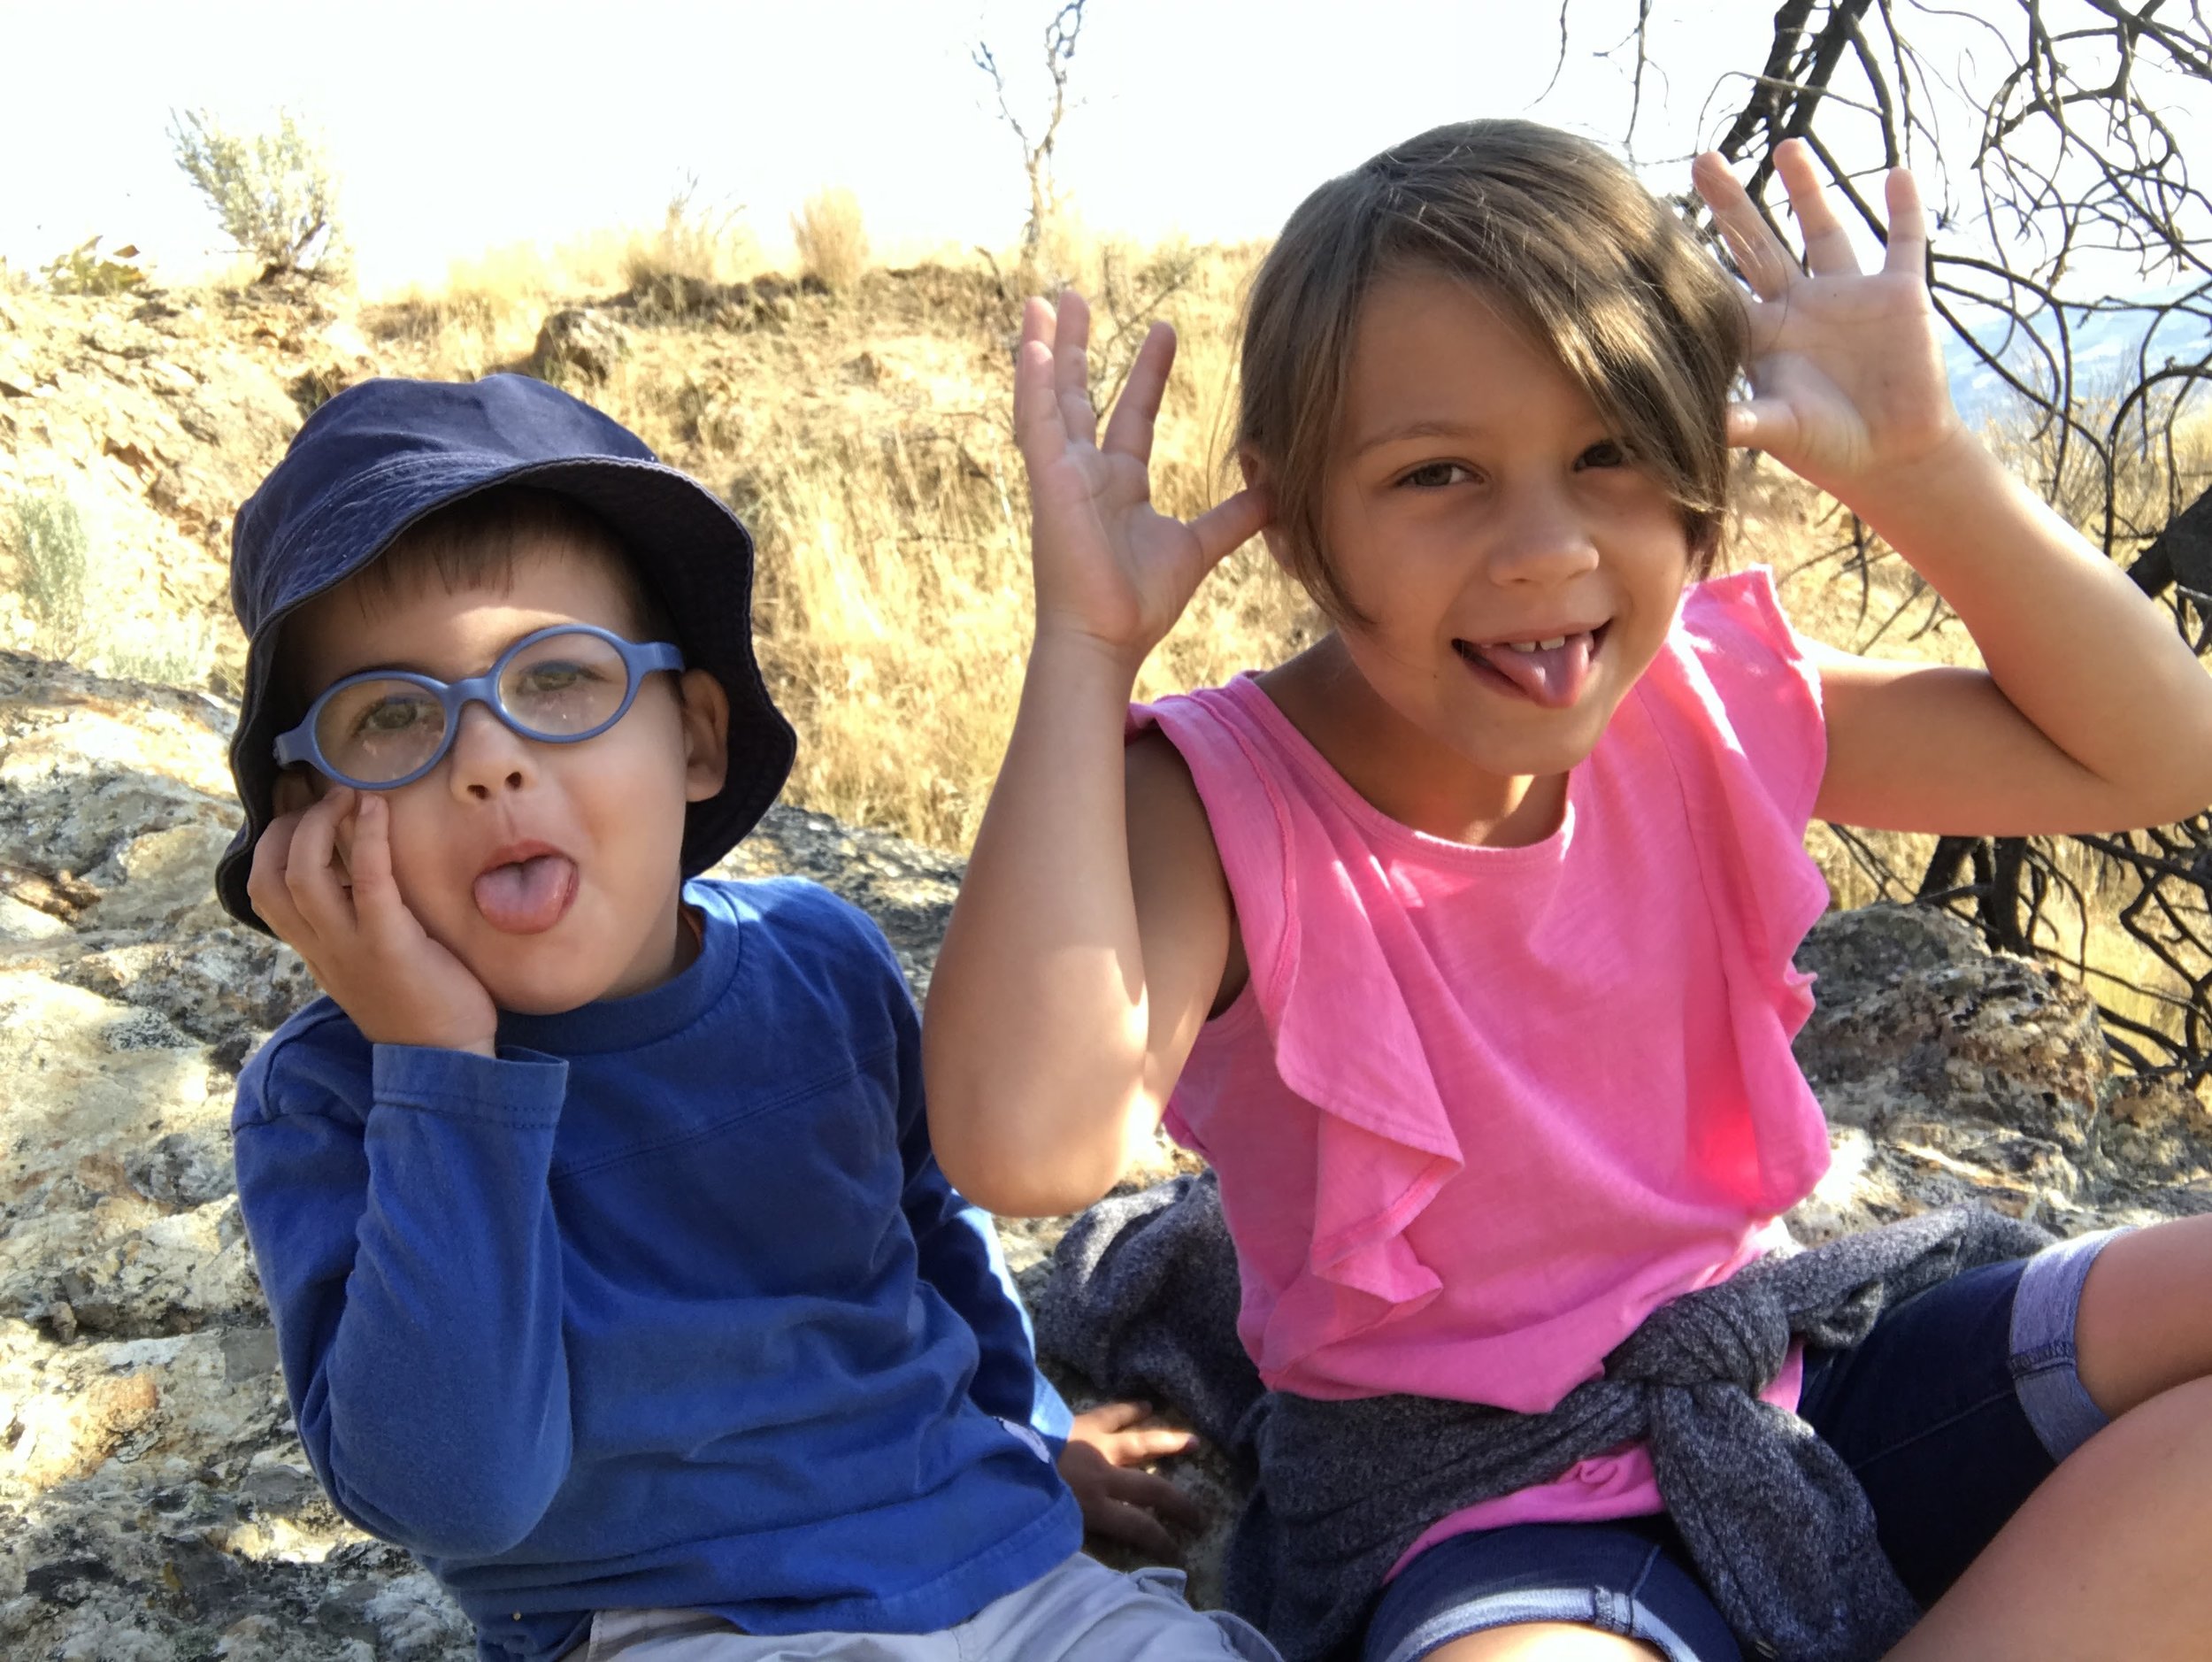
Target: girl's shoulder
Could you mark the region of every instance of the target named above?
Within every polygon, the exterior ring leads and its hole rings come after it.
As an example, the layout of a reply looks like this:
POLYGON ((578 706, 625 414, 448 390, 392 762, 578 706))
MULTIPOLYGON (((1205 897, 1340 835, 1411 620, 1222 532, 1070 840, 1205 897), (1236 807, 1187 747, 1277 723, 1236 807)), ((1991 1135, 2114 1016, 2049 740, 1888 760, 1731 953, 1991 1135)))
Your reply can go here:
POLYGON ((1718 746, 1749 772, 1786 815, 1808 821, 1825 764, 1826 743, 1819 674, 1815 658, 1784 613, 1769 568, 1755 566, 1693 584, 1684 594, 1675 626, 1640 686, 1639 698, 1678 754, 1686 743, 1718 746))
POLYGON ((1780 603, 1771 568, 1761 564, 1694 582, 1683 591, 1675 635, 1695 650, 1707 653, 1725 652, 1741 658, 1748 668, 1778 662, 1811 673, 1805 642, 1797 635, 1780 603))

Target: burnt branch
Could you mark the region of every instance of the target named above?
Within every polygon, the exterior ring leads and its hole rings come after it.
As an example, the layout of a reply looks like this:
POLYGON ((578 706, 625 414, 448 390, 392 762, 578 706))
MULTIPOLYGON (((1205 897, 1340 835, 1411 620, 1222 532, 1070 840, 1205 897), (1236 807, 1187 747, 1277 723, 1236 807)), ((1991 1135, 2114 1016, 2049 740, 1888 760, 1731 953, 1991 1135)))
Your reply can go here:
MULTIPOLYGON (((2202 4, 2158 0, 1781 0, 1759 61, 1720 76, 1710 102, 1716 149, 1744 168, 1752 197, 1764 213, 1777 146, 1802 138, 1832 176, 1850 213, 1879 238, 1879 174, 1901 162, 1916 165, 1938 220, 1929 273, 1933 304, 1976 378, 1982 411, 2033 486, 2173 613, 2176 627, 2201 656, 2212 643, 2212 199, 2196 181, 2177 130, 2176 112, 2212 110, 2212 34, 2202 4)), ((2062 964, 2097 996, 2115 1050, 2132 1066, 2199 1085, 2212 1076, 2212 815, 2114 836, 1984 840, 1946 836, 1909 892, 1969 916, 1993 945, 2062 964)), ((1840 506, 1815 523, 1824 543, 1808 557, 1857 587, 1863 642, 1934 627, 1940 600, 1909 576, 1886 617, 1868 617, 1875 565, 1895 558, 1840 506)), ((1844 850, 1888 894, 1899 887, 1866 842, 1836 827, 1844 850)))

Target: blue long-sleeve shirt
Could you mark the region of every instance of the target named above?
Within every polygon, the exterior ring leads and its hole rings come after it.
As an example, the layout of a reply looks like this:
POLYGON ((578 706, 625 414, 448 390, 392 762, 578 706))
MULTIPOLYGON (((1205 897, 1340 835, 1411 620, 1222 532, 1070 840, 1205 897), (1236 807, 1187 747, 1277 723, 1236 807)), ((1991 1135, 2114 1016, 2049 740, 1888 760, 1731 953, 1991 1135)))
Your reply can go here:
POLYGON ((987 1231, 940 1174, 926 1139, 915 1013, 890 952, 866 918, 818 888, 785 881, 687 887, 704 927, 698 960, 661 989, 554 1017, 502 1016, 498 1057, 371 1043, 325 1000, 287 1022, 242 1074, 234 1122, 240 1199, 273 1315, 302 1443, 334 1504, 364 1528, 413 1550, 476 1622, 481 1656, 534 1659, 558 1654, 596 1608, 669 1606, 715 1610, 749 1632, 938 1630, 1036 1578, 1080 1545, 1078 1510, 1023 1422, 1064 1434, 1066 1412, 1040 1377, 987 1231))

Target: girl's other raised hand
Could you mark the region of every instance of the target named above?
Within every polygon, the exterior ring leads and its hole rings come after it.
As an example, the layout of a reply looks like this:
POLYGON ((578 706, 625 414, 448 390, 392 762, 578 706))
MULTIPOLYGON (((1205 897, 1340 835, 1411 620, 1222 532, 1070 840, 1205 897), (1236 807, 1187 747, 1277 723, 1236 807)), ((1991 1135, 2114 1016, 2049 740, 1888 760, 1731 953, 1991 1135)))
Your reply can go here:
POLYGON ((1878 271, 1863 272, 1807 145, 1793 138, 1777 148, 1774 160, 1806 243, 1802 266, 1770 229, 1723 158, 1711 151, 1698 157, 1692 173, 1749 288, 1752 397, 1730 407, 1729 438, 1735 445, 1765 450, 1815 484, 1849 502, 1863 487, 1889 483, 1965 434, 1949 396, 1925 275, 1928 231, 1917 188, 1909 171, 1893 168, 1886 179, 1887 249, 1878 271))
POLYGON ((1242 490, 1187 523, 1157 512, 1151 503, 1148 467, 1158 413, 1176 350, 1172 327, 1156 322, 1140 350, 1101 440, 1088 389, 1088 307, 1079 295, 1068 290, 1055 307, 1035 297, 1027 303, 1015 373, 1015 430, 1031 484, 1038 641, 1065 637, 1102 644, 1133 670, 1172 626, 1209 570, 1264 525, 1268 512, 1262 492, 1242 490))

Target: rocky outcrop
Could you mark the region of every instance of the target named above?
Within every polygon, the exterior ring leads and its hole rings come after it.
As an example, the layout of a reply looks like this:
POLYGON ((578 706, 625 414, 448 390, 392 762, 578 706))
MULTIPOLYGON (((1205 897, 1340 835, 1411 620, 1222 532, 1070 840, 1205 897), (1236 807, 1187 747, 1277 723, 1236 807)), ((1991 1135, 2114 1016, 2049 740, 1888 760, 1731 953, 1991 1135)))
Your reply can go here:
POLYGON ((619 361, 629 355, 631 344, 627 330, 595 308, 566 306, 549 314, 541 327, 529 364, 533 374, 556 381, 571 378, 595 384, 606 381, 619 361))
MULTIPOLYGON (((224 753, 234 712, 216 696, 101 679, 21 654, 0 652, 0 1656, 106 1662, 374 1662, 377 1658, 458 1662, 472 1653, 465 1622, 404 1555, 359 1536, 322 1499, 291 1431, 268 1322, 239 1222, 225 1132, 232 1080, 262 1037, 313 990, 292 954, 219 912, 207 875, 234 821, 224 753)), ((1811 1235, 1970 1193, 2065 1230, 2201 1209, 2212 1199, 2212 1140, 2200 1104, 2115 1076, 2086 998, 2037 966, 1986 955, 1962 924, 1926 912, 1878 909, 1830 917, 1807 942, 1802 961, 1820 973, 1820 1011, 1801 1038, 1800 1053, 1835 1123, 1837 1172, 1793 1221, 1811 1235)), ((729 864, 740 874, 794 871, 834 886, 878 917, 918 988, 924 986, 960 875, 958 861, 817 815, 778 808, 729 864)), ((1010 1255, 1031 1274, 1058 1231, 1049 1221, 1008 1228, 1010 1255)), ((1181 1480, 1228 1507, 1234 1477, 1217 1460, 1188 1465, 1181 1480)), ((1202 1597, 1217 1538, 1193 1549, 1202 1597)))

